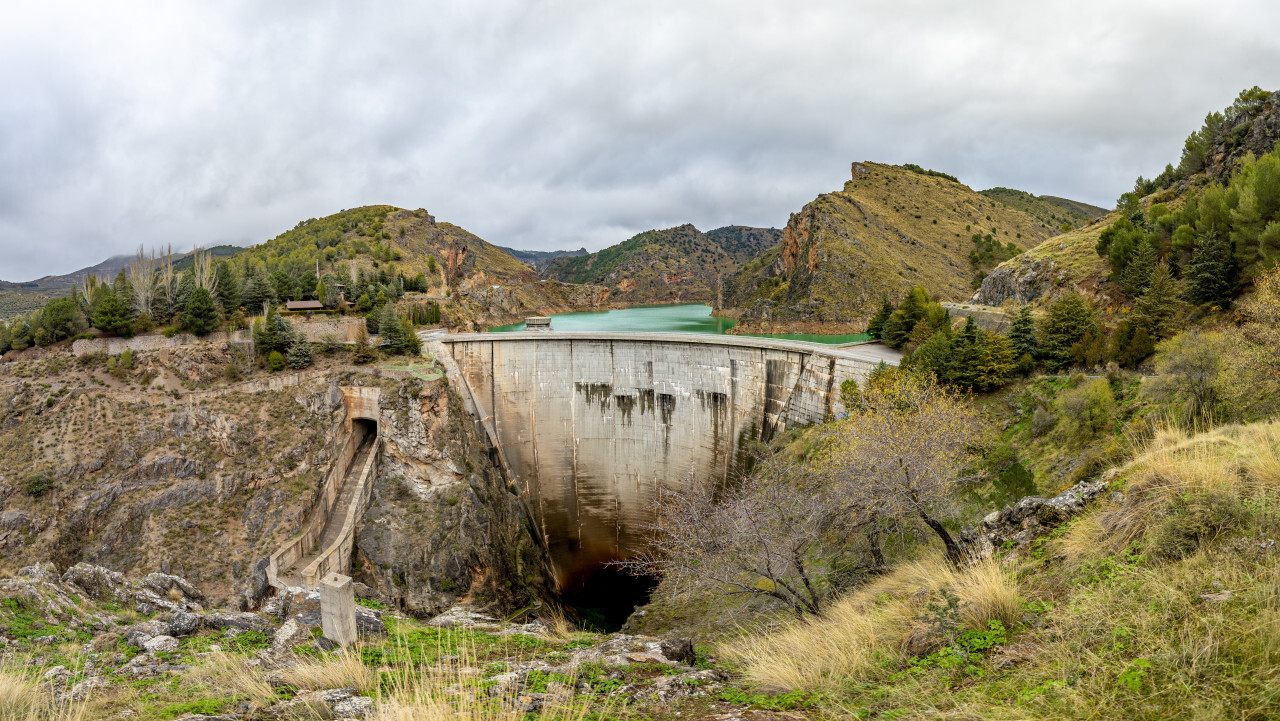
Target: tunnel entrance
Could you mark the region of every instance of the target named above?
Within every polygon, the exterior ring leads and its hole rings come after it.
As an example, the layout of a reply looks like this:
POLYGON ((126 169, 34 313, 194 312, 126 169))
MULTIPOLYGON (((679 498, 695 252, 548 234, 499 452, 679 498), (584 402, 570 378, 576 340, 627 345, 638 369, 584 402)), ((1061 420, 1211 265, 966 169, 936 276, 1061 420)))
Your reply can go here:
POLYGON ((377 422, 371 419, 359 418, 353 418, 351 421, 351 446, 356 449, 353 459, 360 454, 362 450, 373 442, 377 437, 378 430, 377 426, 377 422))
POLYGON ((633 575, 622 569, 611 566, 603 566, 592 569, 582 569, 562 588, 561 601, 576 610, 584 626, 593 630, 609 633, 618 631, 635 609, 648 603, 659 582, 657 578, 633 575))

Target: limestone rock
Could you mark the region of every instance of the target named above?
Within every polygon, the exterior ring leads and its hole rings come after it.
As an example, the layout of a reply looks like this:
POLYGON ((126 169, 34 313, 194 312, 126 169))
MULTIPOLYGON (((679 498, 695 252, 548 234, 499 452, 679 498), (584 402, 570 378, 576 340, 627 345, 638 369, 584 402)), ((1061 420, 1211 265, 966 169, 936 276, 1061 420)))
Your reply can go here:
POLYGON ((960 538, 968 547, 970 556, 976 559, 988 558, 1008 543, 1016 547, 1025 546, 1035 538, 1069 519, 1083 510, 1087 504, 1099 498, 1108 486, 1109 479, 1082 482, 1051 498, 1036 496, 1027 496, 997 512, 990 513, 975 527, 969 527, 961 530, 960 538))
POLYGON ((143 647, 146 652, 152 654, 176 651, 179 647, 179 643, 177 639, 168 635, 159 635, 151 638, 143 642, 143 647))
POLYGON ((221 630, 231 628, 237 629, 241 631, 254 631, 268 635, 274 632, 274 625, 257 614, 246 612, 236 613, 210 613, 200 616, 201 623, 204 627, 221 630))
POLYGON ((170 620, 167 629, 168 635, 176 637, 185 636, 195 632, 198 628, 200 624, 200 617, 195 614, 184 611, 179 611, 174 614, 170 620))

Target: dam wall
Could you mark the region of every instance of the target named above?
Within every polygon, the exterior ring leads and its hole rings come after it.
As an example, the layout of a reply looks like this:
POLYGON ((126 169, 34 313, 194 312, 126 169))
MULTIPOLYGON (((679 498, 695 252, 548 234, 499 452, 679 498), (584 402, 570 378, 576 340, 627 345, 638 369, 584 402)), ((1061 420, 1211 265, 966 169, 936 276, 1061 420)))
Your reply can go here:
POLYGON ((644 540, 662 489, 678 489, 692 482, 723 482, 731 477, 747 440, 767 439, 783 427, 819 423, 841 411, 838 388, 845 379, 863 380, 882 358, 863 352, 808 343, 734 336, 683 334, 586 334, 553 332, 450 335, 435 338, 470 400, 471 409, 497 449, 500 461, 523 493, 548 545, 560 588, 609 561, 625 557, 644 540))

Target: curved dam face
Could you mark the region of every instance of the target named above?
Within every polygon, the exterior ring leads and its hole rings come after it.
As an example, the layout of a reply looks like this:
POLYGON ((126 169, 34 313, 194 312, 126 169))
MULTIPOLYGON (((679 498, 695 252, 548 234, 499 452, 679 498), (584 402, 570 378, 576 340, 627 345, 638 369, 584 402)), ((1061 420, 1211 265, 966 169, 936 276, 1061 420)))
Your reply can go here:
POLYGON ((644 541, 661 488, 677 489, 694 480, 725 480, 735 470, 744 440, 766 439, 783 427, 821 422, 840 410, 839 385, 845 379, 863 380, 882 358, 873 355, 809 343, 733 336, 681 334, 594 334, 530 332, 439 336, 455 364, 463 386, 512 480, 519 486, 548 545, 558 585, 564 592, 576 587, 608 561, 625 558, 644 541))

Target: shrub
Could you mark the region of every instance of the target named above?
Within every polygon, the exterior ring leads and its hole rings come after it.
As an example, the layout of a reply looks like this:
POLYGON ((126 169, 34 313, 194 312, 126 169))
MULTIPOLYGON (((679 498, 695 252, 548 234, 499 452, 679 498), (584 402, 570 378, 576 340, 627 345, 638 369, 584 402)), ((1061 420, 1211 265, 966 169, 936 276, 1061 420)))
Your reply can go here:
POLYGON ((120 357, 119 367, 123 369, 131 369, 133 366, 133 355, 131 349, 125 348, 120 357))
POLYGON ((46 494, 52 487, 52 481, 47 474, 37 472, 29 475, 24 479, 23 484, 24 492, 28 495, 34 498, 39 498, 46 494))
POLYGON ((1180 497, 1175 500, 1170 511, 1156 527, 1152 543, 1152 554, 1158 557, 1173 560, 1183 558, 1197 550, 1201 544, 1213 540, 1225 532, 1240 525, 1244 516, 1242 504, 1237 496, 1218 491, 1209 491, 1180 497))
POLYGON ((1104 378, 1096 378, 1082 383, 1075 388, 1065 392, 1058 400, 1058 406, 1060 421, 1058 431, 1065 440, 1076 445, 1083 445, 1110 429, 1114 407, 1114 398, 1109 384, 1104 378))
POLYGON ((272 371, 281 371, 285 366, 285 360, 283 355, 278 351, 271 351, 267 360, 269 369, 272 371))

